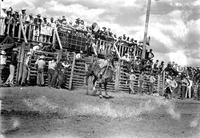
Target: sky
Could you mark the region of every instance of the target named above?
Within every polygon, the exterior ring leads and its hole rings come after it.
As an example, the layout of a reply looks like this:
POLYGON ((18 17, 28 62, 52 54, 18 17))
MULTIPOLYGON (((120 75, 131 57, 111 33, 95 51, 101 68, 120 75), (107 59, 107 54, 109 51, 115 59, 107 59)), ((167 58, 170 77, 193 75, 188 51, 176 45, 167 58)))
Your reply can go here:
MULTIPOLYGON (((151 38, 151 45, 148 49, 152 48, 155 54, 155 59, 163 60, 166 62, 170 61, 174 61, 183 66, 188 65, 196 66, 200 66, 200 6, 200 0, 152 0, 151 7, 151 13, 150 17, 148 34, 151 38)), ((3 5, 5 7, 12 6, 13 8, 18 10, 22 8, 26 8, 29 13, 37 14, 39 13, 48 17, 60 17, 63 15, 65 15, 68 21, 73 21, 78 17, 84 20, 89 24, 91 24, 96 21, 100 27, 104 26, 110 29, 119 36, 125 34, 137 40, 143 40, 144 33, 145 13, 146 15, 147 0, 4 0, 3 5)))

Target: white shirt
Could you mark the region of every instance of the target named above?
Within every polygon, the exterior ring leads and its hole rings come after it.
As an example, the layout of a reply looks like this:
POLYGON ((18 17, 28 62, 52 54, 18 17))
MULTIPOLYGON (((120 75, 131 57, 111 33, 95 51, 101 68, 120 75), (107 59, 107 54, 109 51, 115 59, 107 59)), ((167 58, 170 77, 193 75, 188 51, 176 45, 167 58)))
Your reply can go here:
POLYGON ((79 53, 77 54, 76 55, 76 59, 80 59, 81 58, 81 54, 79 53))
POLYGON ((39 50, 41 48, 37 45, 33 47, 33 51, 39 50))
POLYGON ((130 81, 132 81, 136 80, 136 75, 134 74, 130 74, 130 79, 129 77, 130 81))
POLYGON ((63 68, 67 68, 71 65, 69 64, 67 64, 63 63, 61 64, 65 67, 63 68))
POLYGON ((49 61, 48 64, 48 69, 53 69, 54 71, 57 63, 54 61, 49 61))
POLYGON ((125 57, 127 56, 123 56, 121 59, 126 61, 129 62, 130 60, 129 56, 125 57))
POLYGON ((25 60, 25 65, 28 65, 30 58, 30 56, 27 56, 25 60))
POLYGON ((46 63, 45 62, 43 59, 38 59, 35 64, 37 64, 39 69, 44 69, 46 63))
POLYGON ((151 83, 154 83, 156 80, 154 76, 150 76, 150 78, 149 79, 151 83))
POLYGON ((6 58, 7 60, 6 56, 2 55, 0 55, 0 65, 5 65, 6 63, 6 58))

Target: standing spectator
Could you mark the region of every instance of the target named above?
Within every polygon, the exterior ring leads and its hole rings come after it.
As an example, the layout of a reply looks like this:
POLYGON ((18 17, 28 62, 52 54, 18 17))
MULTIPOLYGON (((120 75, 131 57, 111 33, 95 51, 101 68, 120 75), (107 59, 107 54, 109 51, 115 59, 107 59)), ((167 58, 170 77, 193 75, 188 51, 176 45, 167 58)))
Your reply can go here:
POLYGON ((187 79, 185 75, 183 75, 181 87, 181 99, 183 100, 185 97, 187 88, 190 84, 188 83, 190 83, 188 79, 187 79))
POLYGON ((138 71, 140 71, 140 67, 141 61, 140 57, 137 57, 135 61, 135 67, 134 68, 138 71))
POLYGON ((67 25, 67 21, 65 16, 62 16, 61 23, 63 25, 67 25))
POLYGON ((30 64, 31 56, 31 52, 27 52, 27 54, 24 61, 23 67, 23 71, 21 85, 24 86, 27 84, 28 84, 29 80, 30 70, 30 64))
POLYGON ((13 25, 12 27, 13 20, 12 13, 12 8, 10 7, 6 14, 7 14, 6 18, 5 19, 5 33, 3 34, 7 35, 11 35, 12 33, 12 29, 13 25))
POLYGON ((150 95, 153 94, 154 90, 154 85, 156 81, 156 79, 154 75, 152 75, 154 74, 150 75, 149 80, 150 86, 149 84, 149 89, 150 95))
POLYGON ((67 61, 62 61, 58 62, 58 67, 57 65, 58 73, 58 88, 59 90, 62 86, 63 82, 66 69, 70 67, 70 65, 68 61, 66 60, 67 61))
POLYGON ((2 85, 2 71, 4 68, 6 64, 6 58, 7 60, 6 53, 3 49, 0 53, 0 85, 2 85))
POLYGON ((22 23, 25 23, 27 20, 28 16, 26 14, 26 9, 22 9, 21 12, 21 17, 22 23))
POLYGON ((154 74, 158 73, 158 66, 159 60, 156 60, 156 61, 153 66, 153 73, 156 73, 154 74))
POLYGON ((35 27, 34 34, 34 41, 39 41, 39 36, 40 34, 42 21, 41 16, 39 13, 36 18, 34 20, 35 27))
POLYGON ((172 79, 171 76, 168 76, 166 79, 166 84, 164 85, 166 85, 165 89, 165 93, 164 94, 165 98, 170 99, 172 98, 172 87, 171 86, 172 82, 171 84, 172 79))
POLYGON ((151 48, 148 53, 147 51, 147 60, 150 60, 154 58, 154 55, 151 48))
POLYGON ((159 66, 158 69, 159 67, 159 73, 161 73, 163 71, 164 67, 164 61, 162 61, 159 66))
POLYGON ((136 79, 136 75, 134 73, 132 68, 130 73, 129 80, 129 87, 131 91, 131 93, 129 90, 129 95, 130 93, 134 94, 135 92, 134 87, 136 79))
POLYGON ((144 72, 140 72, 142 73, 139 75, 138 83, 139 87, 139 94, 143 94, 143 86, 145 78, 145 76, 144 72))
POLYGON ((57 63, 55 58, 52 59, 52 60, 48 62, 48 86, 51 87, 54 85, 52 84, 53 82, 52 83, 54 72, 55 74, 55 70, 57 63))
POLYGON ((13 16, 13 22, 14 20, 13 24, 14 28, 13 26, 13 37, 18 37, 19 29, 20 24, 19 21, 19 14, 16 10, 13 16))
POLYGON ((10 72, 9 76, 6 81, 5 83, 6 85, 10 85, 13 86, 14 85, 13 81, 15 73, 15 70, 17 66, 18 62, 17 55, 18 57, 18 49, 17 48, 13 48, 11 56, 11 60, 9 61, 11 61, 9 66, 10 72))
POLYGON ((36 62, 35 62, 37 70, 37 85, 39 86, 43 86, 44 84, 44 69, 46 64, 44 58, 46 57, 43 55, 39 57, 39 60, 38 58, 36 62))

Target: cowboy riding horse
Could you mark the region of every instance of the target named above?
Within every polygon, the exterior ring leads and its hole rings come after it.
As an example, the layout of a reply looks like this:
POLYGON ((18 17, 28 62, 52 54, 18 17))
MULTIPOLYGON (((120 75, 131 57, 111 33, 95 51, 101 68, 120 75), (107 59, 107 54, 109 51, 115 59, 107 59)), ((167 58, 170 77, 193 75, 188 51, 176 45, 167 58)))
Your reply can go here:
POLYGON ((96 94, 95 89, 97 81, 99 84, 99 91, 100 89, 99 97, 102 98, 102 93, 101 89, 103 84, 104 86, 104 88, 106 97, 108 97, 107 88, 107 84, 113 80, 114 68, 114 59, 112 55, 109 55, 105 58, 107 59, 98 59, 94 60, 94 62, 89 65, 86 74, 86 78, 87 92, 88 95, 88 81, 89 77, 93 77, 93 94, 96 94))

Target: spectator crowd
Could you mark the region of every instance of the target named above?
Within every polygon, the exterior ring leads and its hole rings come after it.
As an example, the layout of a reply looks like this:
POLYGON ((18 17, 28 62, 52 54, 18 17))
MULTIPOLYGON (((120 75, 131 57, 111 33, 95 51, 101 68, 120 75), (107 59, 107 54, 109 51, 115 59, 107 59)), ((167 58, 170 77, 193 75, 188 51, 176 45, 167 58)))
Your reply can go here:
MULTIPOLYGON (((152 94, 156 91, 154 87, 156 80, 159 76, 165 75, 166 81, 164 95, 167 98, 171 98, 176 97, 181 99, 188 98, 199 98, 199 89, 200 91, 199 82, 200 67, 182 67, 174 62, 169 62, 166 66, 164 61, 155 60, 153 50, 151 49, 146 51, 145 59, 140 58, 142 53, 138 54, 133 50, 136 46, 141 50, 143 44, 131 37, 124 35, 119 37, 110 30, 112 29, 104 27, 100 28, 96 22, 91 25, 86 25, 85 21, 79 18, 76 19, 75 22, 67 21, 65 15, 58 19, 48 18, 39 14, 35 16, 32 14, 27 14, 26 9, 22 9, 21 11, 14 11, 12 7, 4 9, 3 22, 0 27, 0 35, 2 35, 20 38, 19 36, 23 34, 23 29, 25 30, 24 35, 32 42, 39 42, 33 45, 32 44, 30 51, 25 54, 25 58, 23 66, 24 73, 23 73, 20 81, 20 85, 26 85, 30 79, 30 59, 34 56, 34 52, 39 50, 46 51, 55 52, 55 47, 49 44, 54 41, 52 36, 55 35, 55 30, 67 32, 69 31, 77 33, 78 36, 83 36, 87 38, 89 44, 88 51, 92 52, 93 54, 98 55, 100 47, 97 47, 97 41, 101 40, 117 42, 116 45, 120 45, 125 44, 128 48, 118 56, 127 70, 126 74, 129 79, 127 82, 129 84, 131 92, 134 93, 145 93, 143 88, 145 80, 149 79, 148 94, 152 94), (136 78, 136 73, 139 73, 137 92, 134 86, 136 78), (19 28, 21 24, 23 24, 23 28, 19 28)), ((48 69, 48 87, 54 87, 61 88, 62 84, 63 84, 65 71, 71 67, 68 59, 55 57, 47 60, 44 55, 40 55, 36 61, 35 66, 37 70, 37 85, 42 86, 44 85, 44 72, 47 65, 48 69)), ((15 74, 18 62, 18 49, 12 48, 9 60, 10 60, 9 65, 10 74, 4 84, 2 81, 2 71, 5 67, 7 59, 7 54, 5 50, 1 49, 0 54, 0 84, 8 85, 12 86, 14 83, 14 74, 15 74)), ((116 55, 113 45, 111 45, 111 54, 116 55)), ((80 51, 76 56, 76 58, 80 58, 84 51, 80 51)), ((147 45, 150 45, 150 36, 147 43, 147 45)))

